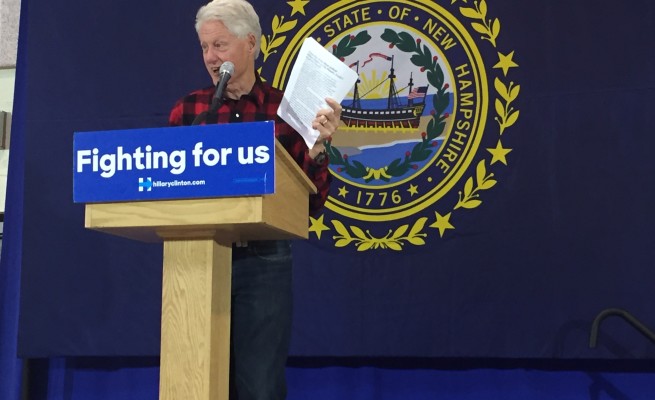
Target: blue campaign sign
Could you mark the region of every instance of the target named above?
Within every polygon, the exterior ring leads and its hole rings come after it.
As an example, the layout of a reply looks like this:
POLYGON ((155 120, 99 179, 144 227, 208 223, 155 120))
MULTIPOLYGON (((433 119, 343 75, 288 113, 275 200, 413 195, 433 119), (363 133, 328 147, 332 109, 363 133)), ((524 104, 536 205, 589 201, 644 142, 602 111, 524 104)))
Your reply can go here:
POLYGON ((74 155, 73 182, 74 201, 79 203, 237 196, 260 195, 273 193, 275 184, 275 141, 273 121, 226 124, 88 132, 75 132, 73 149, 74 155))

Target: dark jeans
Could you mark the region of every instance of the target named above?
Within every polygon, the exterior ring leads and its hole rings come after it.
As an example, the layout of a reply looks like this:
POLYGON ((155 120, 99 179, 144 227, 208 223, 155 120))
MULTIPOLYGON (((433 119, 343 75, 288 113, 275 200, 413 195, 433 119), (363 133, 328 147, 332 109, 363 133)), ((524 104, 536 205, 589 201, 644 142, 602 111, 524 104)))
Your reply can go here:
POLYGON ((247 247, 233 247, 231 341, 230 400, 282 400, 286 398, 286 390, 285 368, 289 347, 291 327, 292 301, 291 272, 292 266, 290 241, 259 241, 248 243, 247 247))

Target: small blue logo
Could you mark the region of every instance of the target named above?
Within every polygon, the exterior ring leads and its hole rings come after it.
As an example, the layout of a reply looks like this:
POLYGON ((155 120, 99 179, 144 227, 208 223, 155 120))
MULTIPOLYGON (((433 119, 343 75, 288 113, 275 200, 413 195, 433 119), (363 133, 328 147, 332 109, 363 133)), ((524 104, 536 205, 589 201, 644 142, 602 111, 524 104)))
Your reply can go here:
POLYGON ((145 187, 146 192, 147 191, 151 191, 152 189, 152 181, 151 177, 146 177, 148 178, 139 178, 139 192, 143 192, 145 187))

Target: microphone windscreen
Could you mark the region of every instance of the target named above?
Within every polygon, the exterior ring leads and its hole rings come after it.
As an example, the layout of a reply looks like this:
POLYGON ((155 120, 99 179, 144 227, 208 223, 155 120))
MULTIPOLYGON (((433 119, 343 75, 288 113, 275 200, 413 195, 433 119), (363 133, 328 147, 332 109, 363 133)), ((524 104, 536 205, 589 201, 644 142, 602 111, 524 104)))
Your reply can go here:
POLYGON ((234 64, 231 62, 230 61, 226 61, 221 65, 219 70, 219 74, 223 75, 225 73, 229 73, 227 74, 232 75, 234 72, 234 64))

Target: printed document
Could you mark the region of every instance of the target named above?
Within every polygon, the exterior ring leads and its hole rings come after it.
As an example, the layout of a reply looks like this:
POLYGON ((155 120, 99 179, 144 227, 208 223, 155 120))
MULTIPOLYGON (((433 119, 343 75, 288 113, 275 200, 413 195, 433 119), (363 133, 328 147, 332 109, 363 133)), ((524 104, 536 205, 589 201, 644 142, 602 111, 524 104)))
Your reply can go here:
POLYGON ((357 79, 357 73, 329 52, 313 38, 306 38, 303 43, 293 67, 285 90, 283 99, 277 111, 278 115, 300 133, 309 148, 313 147, 319 133, 310 126, 316 115, 317 111, 322 108, 329 108, 324 98, 329 97, 341 103, 346 95, 353 87, 357 79))

